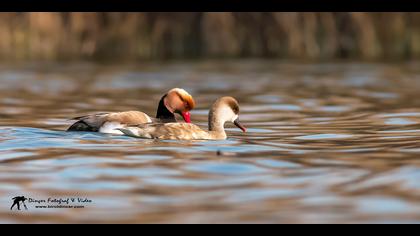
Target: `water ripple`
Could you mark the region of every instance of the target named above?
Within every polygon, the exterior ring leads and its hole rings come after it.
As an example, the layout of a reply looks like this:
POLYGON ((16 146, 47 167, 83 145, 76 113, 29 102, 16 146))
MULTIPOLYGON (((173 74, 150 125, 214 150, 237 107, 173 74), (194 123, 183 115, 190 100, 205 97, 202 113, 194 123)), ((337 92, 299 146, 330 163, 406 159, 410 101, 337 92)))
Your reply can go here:
POLYGON ((0 223, 64 223, 107 223, 111 222, 134 223, 162 222, 177 223, 207 222, 316 223, 420 223, 420 160, 420 103, 418 99, 419 85, 416 73, 399 65, 351 64, 297 64, 253 61, 234 63, 179 63, 160 65, 82 66, 56 65, 39 70, 35 67, 2 69, 0 75, 0 223), (128 137, 90 133, 64 132, 71 123, 69 118, 94 112, 132 110, 140 110, 153 115, 162 93, 173 87, 183 87, 194 95, 198 106, 192 113, 193 121, 206 128, 208 109, 216 98, 227 95, 236 97, 241 105, 241 120, 248 128, 248 133, 242 133, 232 125, 227 125, 228 139, 223 141, 173 141, 141 140, 128 137), (34 209, 33 204, 28 204, 29 210, 23 214, 11 214, 8 208, 11 198, 22 194, 32 198, 80 196, 92 198, 94 203, 81 211, 56 209, 46 210, 34 209))

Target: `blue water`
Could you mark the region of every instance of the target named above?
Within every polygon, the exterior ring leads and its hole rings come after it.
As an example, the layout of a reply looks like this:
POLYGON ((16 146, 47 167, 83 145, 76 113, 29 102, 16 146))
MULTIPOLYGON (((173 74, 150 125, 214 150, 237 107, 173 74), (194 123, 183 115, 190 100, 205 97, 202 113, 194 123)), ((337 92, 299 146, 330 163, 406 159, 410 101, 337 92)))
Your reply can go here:
POLYGON ((221 63, 202 62, 159 65, 116 65, 112 66, 78 65, 3 66, 0 72, 0 223, 107 223, 111 222, 132 223, 320 223, 420 223, 420 102, 417 98, 420 87, 420 70, 404 65, 370 64, 287 64, 271 62, 221 63), (64 132, 71 123, 69 118, 94 112, 109 111, 141 110, 152 115, 163 92, 173 87, 184 87, 196 98, 198 106, 192 113, 193 122, 206 129, 208 108, 217 97, 228 95, 236 97, 241 105, 241 120, 249 130, 245 134, 229 124, 227 128, 229 139, 222 141, 161 141, 85 132, 64 132), (81 209, 36 209, 37 204, 27 202, 28 211, 10 211, 11 198, 22 195, 35 199, 82 197, 93 200, 81 209))

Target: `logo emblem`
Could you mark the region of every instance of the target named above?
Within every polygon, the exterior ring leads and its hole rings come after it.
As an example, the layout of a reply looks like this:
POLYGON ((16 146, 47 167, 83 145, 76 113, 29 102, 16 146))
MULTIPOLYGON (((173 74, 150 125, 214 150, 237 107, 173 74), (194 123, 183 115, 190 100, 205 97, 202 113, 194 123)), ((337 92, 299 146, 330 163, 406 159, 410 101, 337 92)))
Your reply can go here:
POLYGON ((21 202, 27 211, 28 209, 25 203, 26 200, 29 200, 23 196, 18 196, 13 198, 12 197, 13 203, 10 209, 11 210, 13 210, 14 206, 17 205, 17 209, 20 210, 21 210, 20 205, 21 202))

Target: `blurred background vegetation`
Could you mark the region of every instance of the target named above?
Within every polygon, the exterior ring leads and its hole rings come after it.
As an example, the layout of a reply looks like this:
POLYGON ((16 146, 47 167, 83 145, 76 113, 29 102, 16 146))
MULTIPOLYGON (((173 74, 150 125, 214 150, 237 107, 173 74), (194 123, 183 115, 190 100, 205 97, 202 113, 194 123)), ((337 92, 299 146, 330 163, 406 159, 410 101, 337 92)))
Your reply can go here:
POLYGON ((418 59, 420 55, 420 13, 235 13, 226 12, 222 13, 0 13, 0 59, 5 60, 131 60, 219 58, 248 58, 252 57, 265 58, 324 60, 346 59, 363 60, 405 60, 418 59))

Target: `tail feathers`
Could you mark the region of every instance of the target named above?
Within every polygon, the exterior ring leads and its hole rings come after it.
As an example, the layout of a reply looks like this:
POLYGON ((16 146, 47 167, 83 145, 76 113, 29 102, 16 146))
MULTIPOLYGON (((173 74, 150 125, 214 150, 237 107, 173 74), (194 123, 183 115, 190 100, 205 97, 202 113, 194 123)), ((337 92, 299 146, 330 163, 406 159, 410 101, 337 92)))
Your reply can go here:
POLYGON ((139 133, 136 129, 129 127, 125 127, 127 128, 117 128, 117 130, 121 131, 123 134, 128 136, 135 137, 140 137, 139 133))
POLYGON ((68 132, 73 131, 79 131, 94 132, 98 132, 98 128, 94 127, 89 125, 83 121, 79 121, 75 123, 67 130, 68 132))
POLYGON ((91 115, 76 117, 71 120, 79 120, 71 126, 67 131, 79 131, 94 132, 98 132, 100 127, 103 125, 106 120, 106 118, 109 113, 99 113, 91 115))
POLYGON ((153 139, 152 135, 139 128, 133 127, 127 127, 125 128, 118 128, 117 130, 121 131, 124 135, 132 137, 141 138, 153 139))

